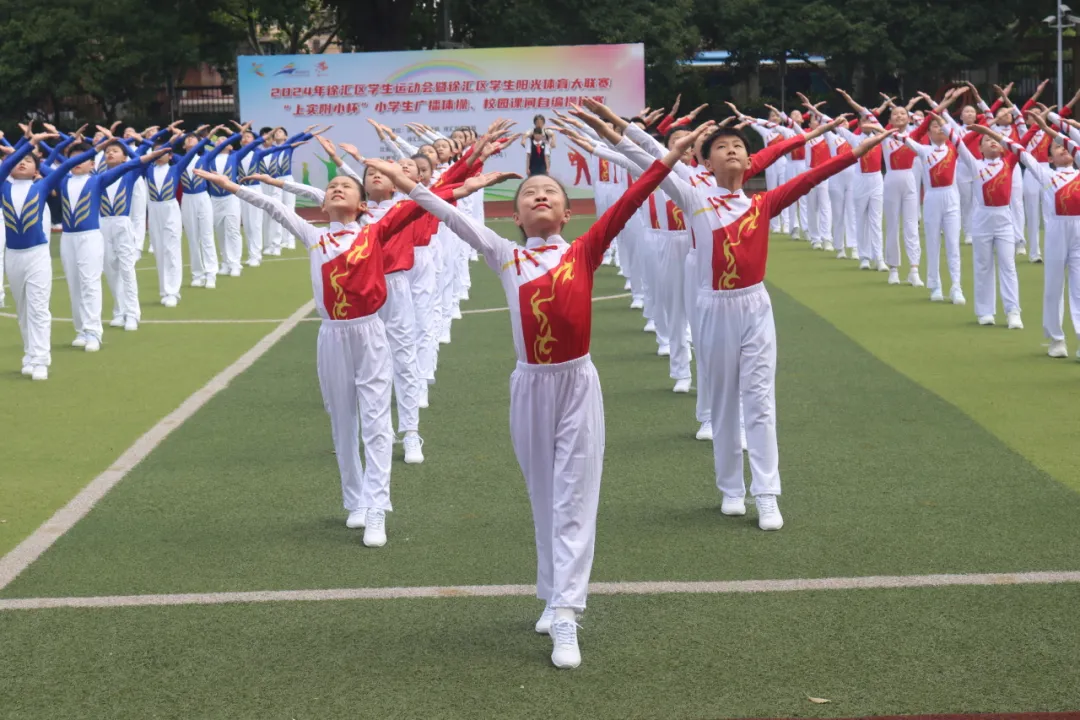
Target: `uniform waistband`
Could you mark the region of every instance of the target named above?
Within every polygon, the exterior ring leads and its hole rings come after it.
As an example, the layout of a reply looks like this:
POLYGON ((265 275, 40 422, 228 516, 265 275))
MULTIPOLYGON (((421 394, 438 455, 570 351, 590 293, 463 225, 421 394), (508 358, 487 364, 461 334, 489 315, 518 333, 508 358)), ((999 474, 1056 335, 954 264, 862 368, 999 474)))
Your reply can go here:
POLYGON ((322 327, 327 328, 334 328, 357 327, 381 321, 376 312, 370 315, 358 318, 343 320, 335 320, 327 318, 322 318, 322 327))
POLYGON ((735 298, 752 296, 760 294, 768 294, 764 283, 758 283, 744 288, 740 288, 729 290, 710 290, 705 293, 710 297, 725 299, 735 299, 735 298))
POLYGON ((518 361, 515 371, 533 374, 556 374, 586 366, 592 365, 591 359, 591 355, 588 353, 581 357, 560 363, 548 364, 531 364, 518 361))

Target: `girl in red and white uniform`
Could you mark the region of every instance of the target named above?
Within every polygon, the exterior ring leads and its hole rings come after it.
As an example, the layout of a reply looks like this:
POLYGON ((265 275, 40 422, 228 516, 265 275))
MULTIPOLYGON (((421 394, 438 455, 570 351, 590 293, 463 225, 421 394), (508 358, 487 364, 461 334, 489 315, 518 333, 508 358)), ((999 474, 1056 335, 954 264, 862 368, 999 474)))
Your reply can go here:
MULTIPOLYGON (((357 221, 366 210, 363 187, 353 178, 340 174, 327 185, 323 208, 331 220, 329 229, 316 228, 280 202, 255 189, 238 186, 223 175, 198 170, 196 174, 258 207, 301 240, 309 252, 311 280, 318 314, 322 318, 317 347, 317 367, 324 404, 330 416, 333 441, 340 471, 344 504, 349 513, 347 527, 365 527, 364 544, 374 548, 386 543, 385 513, 391 510, 390 481, 392 437, 390 404, 392 375, 391 356, 384 325, 378 314, 387 297, 383 260, 383 245, 424 212, 419 206, 404 201, 388 211, 379 223, 362 226, 357 221), (360 438, 364 445, 365 462, 360 461, 360 438)), ((452 192, 465 194, 465 187, 452 192)))
POLYGON ((1048 356, 1056 358, 1069 357, 1063 329, 1064 299, 1067 280, 1070 311, 1074 331, 1080 338, 1080 175, 1073 160, 1080 156, 1080 146, 1071 139, 1059 133, 1040 114, 1033 117, 1040 131, 1051 140, 1048 164, 1042 162, 1033 154, 1014 143, 1010 145, 1014 151, 1020 149, 1020 159, 1029 173, 1036 178, 1043 192, 1042 203, 1046 221, 1043 310, 1042 321, 1044 334, 1049 340, 1048 356))
POLYGON ((1019 287, 1015 264, 1015 226, 1011 203, 1014 193, 1013 177, 1019 158, 1018 153, 1006 149, 992 137, 999 134, 977 123, 969 129, 984 136, 980 143, 981 159, 975 157, 964 140, 957 147, 961 161, 967 164, 972 172, 974 188, 973 234, 975 313, 980 325, 993 325, 995 321, 996 299, 994 269, 996 256, 1001 298, 1007 315, 1009 329, 1023 329, 1019 300, 1019 287))
MULTIPOLYGON (((795 239, 810 240, 810 223, 808 211, 808 202, 806 196, 800 196, 796 202, 788 209, 791 226, 791 236, 795 239)), ((805 145, 793 149, 788 156, 785 183, 806 172, 809 168, 809 159, 805 145)), ((793 110, 789 116, 773 107, 766 105, 768 109, 779 117, 782 125, 793 131, 802 132, 803 117, 800 110, 793 110)))
POLYGON ((528 239, 524 246, 502 237, 407 178, 400 169, 382 161, 368 160, 476 250, 501 279, 509 306, 517 366, 511 378, 511 436, 532 504, 537 552, 537 595, 546 605, 536 629, 553 637, 552 663, 560 668, 578 667, 581 659, 577 641, 577 616, 584 611, 593 556, 605 437, 602 395, 596 370, 589 356, 593 278, 605 250, 619 230, 665 176, 695 137, 687 135, 662 162, 657 162, 572 245, 559 235, 571 216, 567 196, 559 183, 547 175, 534 175, 520 184, 515 201, 514 220, 528 239))
MULTIPOLYGON (((962 140, 960 129, 950 125, 940 116, 928 113, 921 124, 906 138, 907 146, 921 158, 923 197, 923 216, 927 256, 927 285, 931 292, 931 302, 944 302, 940 272, 941 239, 944 234, 946 260, 951 281, 950 300, 953 304, 962 305, 966 303, 961 286, 960 236, 961 228, 960 197, 955 180, 959 159, 958 148, 962 140), (922 140, 928 136, 930 145, 922 145, 922 140)), ((943 112, 959 94, 949 91, 934 112, 943 112)))
MULTIPOLYGON (((857 253, 861 270, 874 270, 886 272, 890 269, 884 260, 882 238, 884 185, 882 171, 884 162, 881 146, 877 145, 860 157, 853 178, 852 197, 857 253)), ((857 146, 872 134, 884 131, 876 119, 885 109, 885 103, 871 113, 854 101, 849 94, 842 90, 837 91, 856 112, 858 118, 834 131, 852 147, 857 146)))
MULTIPOLYGON (((891 137, 881 145, 886 169, 883 188, 884 215, 886 227, 885 262, 889 268, 888 284, 900 284, 899 269, 901 264, 900 237, 902 231, 905 251, 910 265, 907 282, 914 287, 924 287, 919 274, 919 267, 921 260, 921 249, 919 237, 919 210, 916 172, 914 168, 917 156, 900 137, 891 137)), ((893 106, 890 113, 889 129, 896 128, 899 134, 907 133, 910 120, 909 112, 905 107, 893 106)))
MULTIPOLYGON (((994 86, 1000 97, 1000 103, 995 103, 994 108, 988 107, 977 95, 979 109, 984 115, 982 125, 989 125, 990 130, 1012 141, 1018 141, 1028 131, 1021 112, 1013 105, 1008 96, 1012 87, 1011 83, 1005 90, 994 86)), ((1022 171, 1012 172, 1012 191, 1010 195, 1010 209, 1014 230, 1015 250, 1016 254, 1023 255, 1027 253, 1025 238, 1026 228, 1022 171)), ((1006 155, 1014 155, 1010 151, 1006 155)), ((976 130, 973 126, 970 130, 976 130)))

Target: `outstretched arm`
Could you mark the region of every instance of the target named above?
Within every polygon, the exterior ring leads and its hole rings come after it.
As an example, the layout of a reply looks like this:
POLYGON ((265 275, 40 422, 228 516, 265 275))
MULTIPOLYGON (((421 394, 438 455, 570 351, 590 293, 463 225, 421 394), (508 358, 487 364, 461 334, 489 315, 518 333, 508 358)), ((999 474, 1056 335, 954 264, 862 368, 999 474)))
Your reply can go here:
POLYGON ((806 194, 815 186, 833 175, 854 164, 864 155, 891 135, 895 134, 895 130, 879 133, 866 140, 853 149, 851 155, 839 155, 817 167, 801 174, 767 193, 769 212, 774 216, 806 194))
POLYGON ((302 241, 309 249, 318 243, 321 232, 279 201, 255 189, 243 187, 232 181, 226 175, 195 169, 194 174, 226 191, 234 194, 242 200, 265 211, 274 219, 302 241))

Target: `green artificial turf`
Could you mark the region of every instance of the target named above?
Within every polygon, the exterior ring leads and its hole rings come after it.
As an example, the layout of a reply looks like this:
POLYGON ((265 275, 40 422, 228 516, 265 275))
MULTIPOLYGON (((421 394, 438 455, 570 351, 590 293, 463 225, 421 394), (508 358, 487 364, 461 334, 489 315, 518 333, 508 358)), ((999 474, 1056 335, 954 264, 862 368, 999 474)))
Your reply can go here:
MULTIPOLYGON (((0 316, 0 427, 5 428, 0 444, 0 554, 7 552, 73 497, 86 484, 115 461, 141 435, 274 328, 275 324, 154 324, 154 320, 225 319, 284 319, 311 297, 307 269, 301 254, 289 253, 302 261, 270 262, 237 278, 220 278, 218 289, 211 291, 186 287, 191 275, 185 266, 183 297, 177 309, 163 308, 158 301, 157 279, 152 256, 139 263, 140 296, 144 322, 137 333, 107 327, 113 301, 105 284, 103 303, 105 329, 103 349, 94 355, 69 346, 75 334, 71 323, 58 320, 53 323, 50 380, 38 384, 21 375, 22 344, 15 318, 0 316)), ((68 291, 57 260, 51 307, 55 318, 72 317, 68 291)), ((9 294, 7 312, 14 314, 13 300, 9 294)))
POLYGON ((0 613, 0 707, 6 720, 53 718, 301 719, 342 718, 562 718, 689 720, 738 717, 850 717, 877 714, 1057 710, 1080 709, 1075 662, 1080 653, 1079 587, 1074 585, 777 593, 760 595, 595 597, 579 631, 584 664, 575 671, 558 671, 549 664, 551 642, 531 630, 539 605, 531 599, 446 599, 92 610, 56 610, 0 613), (830 704, 814 705, 808 697, 829 699, 830 704))
MULTIPOLYGON (((970 246, 962 246, 962 280, 967 306, 931 303, 927 289, 886 285, 886 273, 858 271, 856 262, 809 250, 809 245, 775 235, 770 248, 769 280, 886 363, 961 410, 1009 446, 1074 490, 1080 490, 1080 473, 1075 446, 1080 423, 1076 414, 1076 399, 1080 381, 1080 364, 1074 359, 1047 358, 1042 325, 1043 266, 1030 263, 1024 256, 1016 259, 1025 329, 1008 331, 999 299, 996 327, 979 326, 975 319, 970 246)), ((943 416, 923 415, 917 419, 927 426, 940 426, 950 421, 943 416)), ((1072 352, 1078 348, 1066 313, 1066 335, 1072 352)), ((838 353, 830 360, 844 368, 847 364, 847 353, 838 353)), ((941 466, 941 473, 948 477, 957 463, 948 461, 941 466)), ((853 378, 852 386, 873 393, 875 388, 862 386, 853 378)), ((942 257, 942 271, 948 291, 947 271, 942 257)), ((921 276, 926 280, 925 259, 921 276)))
MULTIPOLYGON (((786 527, 778 534, 757 531, 754 516, 727 519, 719 514, 710 445, 694 440, 693 396, 672 394, 666 363, 625 298, 595 303, 593 352, 605 394, 607 446, 594 580, 695 580, 1080 569, 1079 496, 1060 485, 950 405, 873 357, 816 315, 777 289, 773 294, 780 340, 779 427, 786 527)), ((388 547, 373 552, 360 546, 360 533, 344 529, 337 470, 314 370, 315 323, 302 325, 170 438, 46 555, 3 593, 6 597, 447 584, 529 583, 534 573, 531 521, 523 485, 508 439, 508 377, 513 364, 508 313, 470 314, 453 326, 453 343, 442 351, 430 408, 420 416, 427 463, 405 467, 396 448, 388 547)), ((473 264, 473 298, 464 308, 497 308, 506 302, 494 276, 481 264, 473 264)), ((596 296, 619 294, 623 280, 604 267, 597 278, 596 296)))

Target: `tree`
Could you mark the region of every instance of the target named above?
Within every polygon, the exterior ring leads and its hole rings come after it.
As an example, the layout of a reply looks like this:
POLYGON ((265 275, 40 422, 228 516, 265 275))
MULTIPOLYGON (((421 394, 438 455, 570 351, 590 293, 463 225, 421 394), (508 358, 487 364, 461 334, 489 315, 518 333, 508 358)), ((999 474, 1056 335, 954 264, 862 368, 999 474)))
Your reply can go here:
POLYGON ((224 0, 214 14, 219 21, 231 23, 245 35, 247 43, 255 54, 273 54, 275 44, 286 54, 322 53, 338 38, 342 25, 337 5, 322 0, 224 0))

